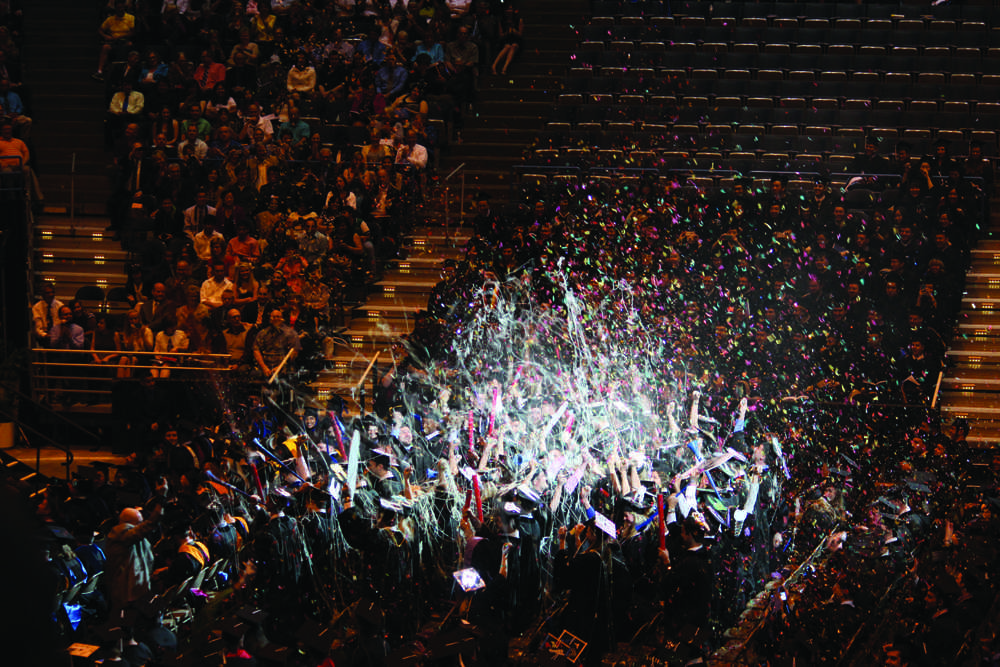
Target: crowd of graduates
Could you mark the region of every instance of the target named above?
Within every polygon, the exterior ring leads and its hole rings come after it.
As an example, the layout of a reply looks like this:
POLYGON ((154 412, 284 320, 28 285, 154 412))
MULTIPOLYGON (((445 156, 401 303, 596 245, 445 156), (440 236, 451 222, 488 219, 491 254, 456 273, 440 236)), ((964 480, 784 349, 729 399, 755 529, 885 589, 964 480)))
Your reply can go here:
MULTIPOLYGON (((733 192, 707 192, 675 179, 658 179, 613 191, 574 186, 531 208, 495 212, 481 195, 465 259, 447 269, 416 329, 378 378, 374 414, 348 419, 335 399, 322 410, 306 406, 293 385, 257 400, 240 392, 221 399, 194 424, 171 404, 148 400, 130 419, 134 456, 113 475, 97 469, 68 486, 50 485, 35 509, 35 522, 47 528, 49 563, 63 592, 55 613, 67 636, 85 636, 140 665, 174 655, 311 664, 388 664, 408 656, 430 664, 540 662, 571 653, 589 665, 604 659, 683 661, 718 649, 734 660, 833 660, 852 651, 920 664, 994 655, 995 476, 978 474, 964 423, 945 429, 929 404, 956 315, 964 268, 981 222, 975 185, 917 191, 910 207, 901 194, 868 198, 895 204, 848 210, 827 182, 803 196, 788 195, 778 177, 761 193, 742 180, 733 192), (122 613, 135 630, 115 635, 122 613), (602 416, 585 422, 596 398, 602 416), (94 571, 104 579, 83 596, 94 571), (365 470, 355 481, 353 452, 365 470)), ((913 192, 905 179, 885 189, 913 192)))

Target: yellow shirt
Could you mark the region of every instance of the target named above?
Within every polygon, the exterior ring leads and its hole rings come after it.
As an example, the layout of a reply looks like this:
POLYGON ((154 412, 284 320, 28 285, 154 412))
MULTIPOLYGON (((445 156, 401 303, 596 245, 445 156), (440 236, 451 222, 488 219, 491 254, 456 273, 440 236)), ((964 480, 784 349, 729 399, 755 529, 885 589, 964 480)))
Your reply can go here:
POLYGON ((113 14, 107 17, 101 26, 102 31, 111 35, 112 39, 117 40, 128 38, 133 33, 135 25, 135 18, 132 14, 125 13, 121 18, 113 14))
POLYGON ((274 40, 274 35, 276 28, 276 16, 270 13, 265 19, 258 15, 253 18, 252 25, 256 35, 257 41, 262 42, 270 42, 274 40))

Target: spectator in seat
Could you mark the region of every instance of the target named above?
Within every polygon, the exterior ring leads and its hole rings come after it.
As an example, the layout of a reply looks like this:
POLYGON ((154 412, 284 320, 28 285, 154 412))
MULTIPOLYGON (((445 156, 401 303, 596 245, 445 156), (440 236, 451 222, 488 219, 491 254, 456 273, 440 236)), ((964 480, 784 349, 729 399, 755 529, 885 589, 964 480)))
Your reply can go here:
POLYGON ((96 72, 91 76, 96 80, 103 81, 105 66, 113 54, 126 52, 132 48, 132 43, 135 33, 135 16, 126 12, 126 4, 124 0, 116 0, 114 7, 114 12, 103 21, 99 30, 99 34, 102 44, 96 72))
POLYGON ((187 161, 193 158, 200 163, 206 159, 209 149, 208 144, 199 137, 196 125, 188 125, 185 135, 185 139, 179 144, 177 149, 178 155, 181 159, 187 161))
POLYGON ((165 283, 159 282, 153 285, 151 291, 151 298, 143 303, 138 310, 142 322, 151 329, 154 335, 164 328, 163 321, 169 315, 173 315, 177 306, 167 300, 167 289, 165 283))
POLYGON ((131 370, 127 367, 136 365, 138 357, 128 354, 138 352, 149 352, 153 350, 154 342, 154 335, 149 326, 143 324, 139 310, 133 309, 127 313, 126 318, 121 330, 115 333, 116 350, 123 353, 119 360, 118 378, 127 378, 131 376, 131 370))
POLYGON ((11 89, 11 81, 6 78, 0 78, 0 116, 5 117, 13 123, 15 134, 23 140, 28 140, 32 124, 32 119, 24 114, 25 110, 22 99, 19 94, 11 89))
POLYGON ((112 96, 108 109, 108 125, 111 136, 118 136, 123 128, 130 122, 142 122, 144 118, 145 99, 142 93, 134 89, 132 82, 124 82, 119 91, 112 96))
POLYGON ((202 283, 200 293, 200 302, 210 308, 217 308, 223 304, 222 295, 225 291, 233 292, 233 285, 226 274, 226 264, 214 263, 211 269, 211 276, 202 283))
POLYGON ((199 138, 206 140, 211 136, 212 130, 212 126, 210 122, 203 117, 203 112, 200 104, 191 104, 187 106, 188 112, 188 118, 181 122, 181 131, 187 137, 187 127, 193 124, 197 129, 199 138))
POLYGON ((215 220, 214 216, 209 216, 205 221, 200 231, 192 237, 195 252, 199 260, 204 262, 212 260, 212 243, 217 241, 222 244, 223 250, 225 247, 225 238, 215 227, 215 220))
POLYGON ((216 211, 214 206, 209 205, 209 193, 205 190, 199 190, 197 194, 194 205, 184 211, 184 230, 192 239, 202 228, 205 222, 209 217, 214 218, 216 211))
POLYGON ((202 97, 207 99, 215 88, 217 84, 224 84, 226 77, 226 69, 224 65, 215 61, 211 50, 206 49, 201 52, 201 62, 195 69, 194 74, 194 78, 202 97))
POLYGON ((30 152, 25 143, 20 139, 14 137, 14 124, 9 120, 1 120, 0 125, 0 163, 0 174, 8 172, 23 172, 25 184, 30 197, 38 202, 42 201, 42 194, 30 164, 30 152))
POLYGON ((69 306, 64 305, 59 308, 57 320, 50 329, 48 338, 49 346, 54 349, 64 349, 79 350, 84 348, 85 334, 83 328, 73 322, 73 312, 69 306))
POLYGON ((295 62, 286 75, 286 88, 293 100, 309 100, 316 88, 317 77, 315 68, 310 65, 305 52, 299 51, 295 56, 295 62))
POLYGON ((93 334, 96 329, 96 317, 94 313, 84 307, 83 303, 77 299, 73 299, 68 304, 72 311, 73 315, 72 322, 82 328, 85 333, 85 338, 88 343, 93 336, 93 334))

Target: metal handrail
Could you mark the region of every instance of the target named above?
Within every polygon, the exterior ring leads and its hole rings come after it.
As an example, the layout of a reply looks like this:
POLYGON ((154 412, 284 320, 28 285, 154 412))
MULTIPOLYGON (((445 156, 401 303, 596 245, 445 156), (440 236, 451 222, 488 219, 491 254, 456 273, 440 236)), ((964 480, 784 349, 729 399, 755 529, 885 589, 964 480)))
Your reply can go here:
MULTIPOLYGON (((0 415, 9 419, 18 428, 30 431, 44 440, 54 448, 65 453, 66 459, 64 464, 66 469, 66 481, 71 480, 70 469, 75 457, 70 448, 21 420, 17 415, 6 411, 0 408, 0 415)), ((36 452, 35 472, 40 474, 41 444, 35 446, 36 452)), ((62 416, 46 408, 49 411, 65 420, 62 416)), ((89 433, 84 429, 80 428, 85 432, 89 433)))

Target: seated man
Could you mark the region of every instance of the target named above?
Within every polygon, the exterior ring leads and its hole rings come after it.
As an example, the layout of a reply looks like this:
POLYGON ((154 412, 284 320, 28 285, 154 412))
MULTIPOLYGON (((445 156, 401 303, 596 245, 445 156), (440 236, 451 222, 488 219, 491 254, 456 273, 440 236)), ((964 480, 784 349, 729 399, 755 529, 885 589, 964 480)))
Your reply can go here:
POLYGON ((167 289, 164 283, 158 282, 153 285, 151 291, 151 299, 143 303, 139 308, 140 317, 143 324, 150 327, 154 335, 163 329, 163 321, 166 316, 175 314, 176 309, 176 305, 167 300, 167 289))
POLYGON ((235 294, 232 283, 226 275, 226 267, 224 263, 217 263, 211 266, 211 276, 202 283, 200 293, 200 302, 205 305, 211 308, 215 308, 222 305, 223 301, 223 292, 228 291, 235 294))
POLYGON ((411 129, 406 132, 406 143, 397 150, 395 162, 397 166, 405 166, 411 169, 421 171, 425 170, 428 162, 428 153, 426 148, 417 142, 417 132, 411 129))
POLYGON ((194 75, 194 79, 198 86, 202 97, 207 99, 217 84, 225 84, 226 74, 226 70, 225 65, 215 62, 210 50, 206 49, 201 52, 201 62, 195 70, 194 75))
MULTIPOLYGON (((42 198, 41 190, 30 164, 30 153, 25 143, 20 139, 13 136, 14 130, 14 124, 9 120, 1 120, 0 125, 0 164, 0 174, 7 172, 18 172, 23 174, 23 184, 27 189, 30 198, 40 202, 42 198)), ((17 177, 8 177, 12 179, 17 177)))
POLYGON ((198 258, 204 262, 211 260, 212 256, 211 247, 213 240, 217 239, 223 243, 223 247, 225 247, 225 241, 224 237, 219 231, 215 229, 215 216, 209 216, 204 221, 202 229, 193 235, 192 239, 195 252, 198 258))
POLYGON ((127 53, 132 47, 132 42, 135 32, 135 16, 126 12, 126 0, 116 0, 113 14, 107 17, 99 28, 99 34, 102 44, 96 72, 91 77, 99 81, 104 81, 104 69, 112 53, 127 53))
POLYGON ((237 225, 237 235, 229 241, 226 252, 227 256, 232 257, 234 264, 247 263, 254 265, 260 260, 260 247, 258 241, 250 236, 248 224, 242 223, 237 225))
POLYGON ((195 201, 194 205, 184 210, 183 214, 184 222, 184 232, 193 239, 196 234, 201 231, 207 219, 216 217, 216 208, 210 204, 208 191, 203 190, 199 190, 196 195, 195 201))
POLYGON ((235 138, 232 130, 229 126, 225 125, 219 127, 216 140, 209 143, 208 158, 212 160, 225 160, 231 151, 244 149, 243 145, 235 138))
POLYGON ((186 154, 190 146, 191 154, 199 163, 204 161, 207 156, 209 148, 207 143, 200 138, 198 134, 198 127, 194 124, 189 124, 185 131, 185 139, 178 146, 178 156, 182 159, 187 160, 189 156, 186 154))
POLYGON ((10 80, 6 78, 0 78, 0 116, 6 116, 13 124, 16 135, 23 140, 28 140, 32 123, 32 119, 24 114, 25 109, 20 95, 12 90, 10 80))

